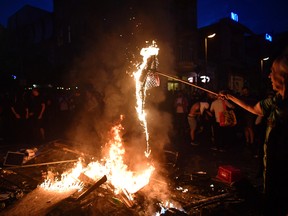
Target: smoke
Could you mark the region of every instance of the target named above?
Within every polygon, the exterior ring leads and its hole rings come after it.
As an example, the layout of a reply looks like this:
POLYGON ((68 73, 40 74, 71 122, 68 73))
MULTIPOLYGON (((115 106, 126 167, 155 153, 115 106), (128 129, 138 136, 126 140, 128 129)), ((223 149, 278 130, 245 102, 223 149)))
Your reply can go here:
POLYGON ((125 151, 124 159, 130 170, 141 171, 149 161, 156 168, 151 179, 152 183, 140 190, 146 195, 147 208, 153 212, 154 200, 168 200, 170 193, 166 182, 168 177, 163 175, 165 156, 163 150, 165 146, 170 143, 170 134, 172 130, 172 117, 167 108, 171 104, 167 102, 166 78, 161 80, 160 86, 148 90, 146 100, 145 107, 150 138, 149 143, 151 150, 150 158, 145 158, 146 143, 144 131, 136 113, 135 82, 132 75, 136 70, 136 66, 142 62, 141 49, 147 46, 147 42, 155 40, 159 48, 159 65, 158 70, 164 73, 173 74, 174 62, 173 49, 172 45, 174 41, 174 20, 170 15, 169 0, 165 6, 157 4, 164 1, 136 1, 140 6, 127 7, 128 11, 122 8, 119 13, 106 18, 104 27, 98 26, 99 21, 95 22, 91 19, 91 29, 95 28, 85 39, 81 51, 71 62, 68 77, 72 84, 80 86, 81 107, 74 117, 74 121, 67 132, 67 136, 81 144, 81 150, 102 159, 102 148, 107 142, 109 138, 108 134, 112 127, 120 121, 120 115, 125 116, 121 123, 124 129, 122 138, 125 151), (109 28, 105 25, 109 22, 109 28))
MULTIPOLYGON (((135 95, 135 84, 132 74, 136 68, 136 64, 141 63, 142 59, 140 53, 140 49, 148 45, 145 42, 155 40, 160 49, 158 57, 159 61, 159 70, 165 72, 171 72, 174 67, 174 62, 173 49, 171 46, 174 36, 173 18, 170 15, 169 4, 164 6, 153 1, 153 8, 150 4, 142 2, 141 8, 134 4, 125 14, 126 9, 123 7, 119 13, 110 18, 109 30, 103 27, 103 33, 100 28, 92 32, 83 45, 85 49, 72 61, 69 76, 71 83, 79 85, 84 104, 76 117, 77 121, 72 124, 67 134, 70 138, 82 143, 85 148, 90 152, 98 153, 102 145, 106 144, 107 138, 107 133, 116 121, 118 121, 121 115, 125 116, 123 121, 124 131, 123 137, 126 146, 128 158, 133 158, 132 164, 143 161, 143 156, 146 145, 143 129, 138 119, 135 108, 136 104, 135 95), (88 111, 88 104, 94 102, 94 108, 88 111), (129 157, 130 153, 134 157, 129 157)), ((166 102, 166 84, 165 81, 160 84, 162 86, 149 90, 146 103, 146 107, 148 115, 148 129, 150 134, 152 153, 156 155, 160 152, 169 141, 169 134, 172 128, 171 115, 161 107, 166 102)))

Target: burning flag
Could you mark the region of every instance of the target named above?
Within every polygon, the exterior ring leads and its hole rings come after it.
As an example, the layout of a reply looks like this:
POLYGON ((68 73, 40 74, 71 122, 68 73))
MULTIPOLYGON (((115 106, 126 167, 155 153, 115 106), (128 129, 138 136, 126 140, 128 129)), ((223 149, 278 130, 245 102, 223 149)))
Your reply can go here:
POLYGON ((156 69, 157 64, 156 57, 158 55, 159 49, 156 44, 154 40, 152 44, 152 45, 146 48, 142 48, 142 49, 140 53, 142 57, 143 55, 143 63, 138 66, 138 70, 133 73, 136 84, 136 98, 137 102, 136 108, 138 116, 138 118, 142 124, 145 132, 146 140, 146 145, 147 147, 145 152, 145 156, 148 158, 151 152, 149 142, 149 137, 145 108, 144 110, 146 95, 146 91, 150 87, 144 84, 148 81, 146 79, 150 77, 149 75, 148 77, 149 70, 154 69, 156 69), (151 60, 152 57, 152 62, 151 60))
MULTIPOLYGON (((108 182, 114 186, 114 194, 124 193, 130 201, 132 198, 131 194, 135 193, 148 184, 151 176, 155 169, 154 166, 148 163, 142 167, 142 170, 134 171, 130 171, 124 161, 125 150, 122 144, 121 131, 124 129, 120 123, 111 128, 110 134, 111 138, 106 145, 109 147, 109 151, 101 161, 92 161, 86 167, 81 159, 80 159, 74 168, 62 174, 60 180, 52 174, 54 173, 48 173, 47 179, 39 187, 49 190, 57 191, 74 190, 82 191, 84 185, 81 180, 81 176, 86 176, 95 181, 99 180, 101 177, 106 176, 108 182)), ((159 48, 157 48, 156 43, 153 41, 152 45, 146 48, 143 48, 140 53, 143 57, 143 62, 139 65, 138 70, 134 74, 136 94, 136 110, 140 121, 144 128, 147 147, 144 155, 148 158, 151 152, 149 145, 149 136, 146 118, 146 113, 144 109, 146 94, 146 92, 149 86, 145 85, 146 79, 149 78, 148 74, 151 69, 157 66, 156 56, 158 55, 159 48)))

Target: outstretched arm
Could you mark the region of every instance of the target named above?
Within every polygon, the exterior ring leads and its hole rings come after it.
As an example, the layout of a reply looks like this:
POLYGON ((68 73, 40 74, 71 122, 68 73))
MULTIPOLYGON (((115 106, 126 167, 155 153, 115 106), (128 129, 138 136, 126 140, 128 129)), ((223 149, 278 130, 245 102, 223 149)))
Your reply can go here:
POLYGON ((239 106, 248 111, 256 115, 263 116, 263 114, 262 110, 260 106, 260 103, 258 102, 254 105, 250 105, 243 101, 237 98, 232 95, 228 94, 220 94, 220 96, 221 96, 229 100, 230 100, 239 106))

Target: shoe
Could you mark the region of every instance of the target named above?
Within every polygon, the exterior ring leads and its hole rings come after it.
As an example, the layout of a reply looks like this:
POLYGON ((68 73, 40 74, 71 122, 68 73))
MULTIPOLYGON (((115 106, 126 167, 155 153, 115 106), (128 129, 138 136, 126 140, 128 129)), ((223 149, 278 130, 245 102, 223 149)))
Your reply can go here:
POLYGON ((220 151, 218 152, 225 152, 227 151, 221 148, 217 149, 220 151))
POLYGON ((218 150, 217 147, 212 147, 209 149, 216 151, 218 150))

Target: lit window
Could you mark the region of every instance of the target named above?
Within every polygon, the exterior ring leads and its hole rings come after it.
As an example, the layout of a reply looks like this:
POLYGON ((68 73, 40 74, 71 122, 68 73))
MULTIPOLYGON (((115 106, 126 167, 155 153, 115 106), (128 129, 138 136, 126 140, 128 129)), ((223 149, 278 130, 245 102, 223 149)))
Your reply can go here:
POLYGON ((174 91, 179 90, 179 86, 180 88, 179 83, 175 82, 168 82, 167 85, 168 91, 174 91))

